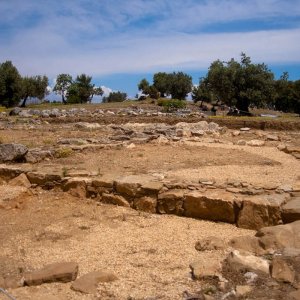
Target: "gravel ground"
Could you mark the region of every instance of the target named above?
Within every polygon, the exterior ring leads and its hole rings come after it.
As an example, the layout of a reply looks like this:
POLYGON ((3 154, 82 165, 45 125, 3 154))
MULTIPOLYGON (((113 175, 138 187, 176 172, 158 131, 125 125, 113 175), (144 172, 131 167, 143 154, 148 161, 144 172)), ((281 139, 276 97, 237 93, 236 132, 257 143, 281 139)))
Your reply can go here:
MULTIPOLYGON (((258 147, 242 146, 228 145, 207 144, 205 145, 209 150, 206 151, 213 157, 216 149, 223 149, 226 151, 223 157, 224 161, 236 158, 236 163, 226 165, 225 163, 221 166, 216 165, 208 166, 204 166, 200 168, 186 168, 167 172, 167 177, 182 180, 197 181, 201 178, 213 179, 218 182, 223 183, 229 180, 231 180, 250 183, 257 186, 273 185, 291 185, 300 180, 300 161, 295 158, 294 157, 283 152, 274 147, 258 147), (241 160, 252 156, 260 157, 257 159, 256 163, 248 164, 246 160, 241 160), (236 155, 236 151, 241 152, 245 155, 239 157, 236 155)), ((198 143, 199 148, 203 146, 203 143, 198 143)), ((195 147, 195 143, 188 143, 189 145, 193 144, 195 147)))
POLYGON ((95 270, 103 270, 115 273, 120 279, 112 283, 100 284, 97 295, 83 295, 71 290, 69 284, 45 284, 41 286, 20 288, 8 291, 18 299, 129 299, 182 299, 183 292, 187 290, 191 292, 199 290, 200 283, 191 279, 189 264, 198 259, 219 259, 225 255, 222 251, 208 252, 197 252, 194 247, 195 242, 199 239, 211 236, 216 236, 226 241, 236 236, 245 235, 254 235, 253 231, 238 228, 233 225, 196 220, 169 215, 151 215, 135 211, 131 209, 105 205, 98 205, 94 202, 75 198, 61 192, 50 192, 40 191, 36 196, 27 196, 26 203, 23 209, 5 211, 1 216, 1 229, 0 238, 2 245, 0 260, 1 271, 13 273, 19 268, 30 269, 38 268, 49 263, 63 261, 75 261, 79 263, 79 276, 95 270))

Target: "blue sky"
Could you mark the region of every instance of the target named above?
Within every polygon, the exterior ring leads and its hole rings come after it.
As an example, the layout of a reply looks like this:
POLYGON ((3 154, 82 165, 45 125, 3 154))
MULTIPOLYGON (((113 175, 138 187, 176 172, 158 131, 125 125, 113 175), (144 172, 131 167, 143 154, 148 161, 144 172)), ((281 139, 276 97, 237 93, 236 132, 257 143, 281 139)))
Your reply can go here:
POLYGON ((137 83, 144 77, 151 80, 153 73, 160 71, 184 71, 193 76, 194 83, 198 83, 199 77, 205 75, 211 62, 218 59, 227 61, 233 57, 237 59, 242 51, 251 57, 253 62, 265 62, 278 78, 283 71, 289 71, 291 79, 300 79, 300 0, 172 0, 31 0, 0 0, 0 62, 11 59, 22 75, 31 75, 44 74, 48 76, 52 86, 57 74, 69 73, 75 76, 82 73, 92 75, 95 84, 105 86, 107 90, 121 90, 133 97, 137 92, 137 83))

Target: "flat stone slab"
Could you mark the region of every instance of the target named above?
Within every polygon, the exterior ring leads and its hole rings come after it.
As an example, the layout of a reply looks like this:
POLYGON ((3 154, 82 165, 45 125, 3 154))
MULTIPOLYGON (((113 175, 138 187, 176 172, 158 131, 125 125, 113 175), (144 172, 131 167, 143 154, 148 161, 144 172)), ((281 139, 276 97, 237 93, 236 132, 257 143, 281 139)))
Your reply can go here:
POLYGON ((95 271, 84 275, 77 279, 72 283, 71 288, 76 291, 87 294, 95 294, 97 291, 97 287, 99 283, 105 283, 114 281, 118 279, 114 274, 106 272, 100 271, 95 271))
POLYGON ((69 282, 75 280, 77 276, 78 270, 78 264, 74 262, 62 262, 60 263, 55 263, 47 265, 42 268, 29 273, 25 274, 24 279, 24 284, 30 286, 36 285, 40 285, 44 283, 59 282, 69 282))

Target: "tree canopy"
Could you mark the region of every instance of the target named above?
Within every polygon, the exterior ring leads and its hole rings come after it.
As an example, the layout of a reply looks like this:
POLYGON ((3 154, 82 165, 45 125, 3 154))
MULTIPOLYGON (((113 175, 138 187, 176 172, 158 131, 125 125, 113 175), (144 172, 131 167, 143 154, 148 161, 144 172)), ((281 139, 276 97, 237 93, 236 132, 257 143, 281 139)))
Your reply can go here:
POLYGON ((11 107, 19 103, 21 94, 22 92, 22 79, 17 69, 12 63, 11 61, 7 61, 5 62, 0 64, 0 105, 6 106, 7 107, 11 107))
POLYGON ((75 81, 73 81, 68 85, 66 93, 67 101, 69 103, 84 103, 91 102, 92 100, 94 95, 98 95, 102 96, 103 95, 103 91, 101 87, 97 87, 93 84, 92 83, 92 77, 85 74, 81 74, 76 77, 75 81))
POLYGON ((205 86, 202 83, 202 88, 207 89, 204 93, 212 92, 214 97, 219 101, 221 101, 227 105, 234 106, 243 114, 249 114, 249 106, 253 105, 261 107, 273 100, 274 96, 274 75, 265 64, 256 64, 252 63, 250 57, 246 56, 246 54, 242 53, 240 62, 238 62, 233 59, 227 62, 222 62, 219 60, 213 62, 209 68, 207 76, 204 78, 205 86))
POLYGON ((115 102, 122 102, 126 100, 127 98, 127 94, 125 93, 123 93, 119 91, 115 92, 111 92, 108 96, 104 97, 103 98, 102 102, 106 103, 115 102))
POLYGON ((21 107, 25 107, 27 99, 32 97, 33 98, 43 99, 48 92, 47 90, 48 84, 48 77, 39 75, 38 76, 26 77, 22 78, 22 86, 21 99, 23 99, 21 106, 21 107))
POLYGON ((54 87, 53 91, 62 96, 62 101, 65 105, 67 102, 65 98, 68 90, 73 81, 72 76, 69 74, 59 74, 56 79, 56 83, 54 87))
POLYGON ((168 73, 160 72, 154 74, 153 79, 153 85, 150 85, 146 79, 142 79, 138 85, 138 89, 144 93, 144 94, 148 95, 152 98, 164 97, 168 95, 172 95, 172 98, 176 98, 181 100, 185 99, 187 95, 192 89, 192 77, 182 72, 172 73, 168 73))

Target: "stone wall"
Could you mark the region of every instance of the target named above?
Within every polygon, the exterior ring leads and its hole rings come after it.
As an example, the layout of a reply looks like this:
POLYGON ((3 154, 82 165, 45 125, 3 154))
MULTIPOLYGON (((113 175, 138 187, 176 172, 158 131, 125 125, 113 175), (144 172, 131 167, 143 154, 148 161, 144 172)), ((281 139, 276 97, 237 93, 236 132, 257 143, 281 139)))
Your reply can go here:
POLYGON ((173 183, 158 179, 149 175, 135 175, 115 177, 110 175, 83 177, 63 177, 57 174, 46 174, 18 169, 3 165, 0 168, 0 177, 9 184, 12 180, 15 183, 21 173, 23 175, 18 185, 24 185, 24 174, 31 188, 41 187, 45 189, 57 188, 81 198, 87 197, 103 203, 128 207, 148 213, 171 214, 219 222, 231 223, 243 228, 254 229, 290 222, 300 219, 299 200, 300 186, 295 186, 285 190, 277 187, 272 190, 265 190, 261 188, 259 194, 246 193, 247 189, 229 187, 223 186, 219 187, 207 182, 197 184, 173 183))

